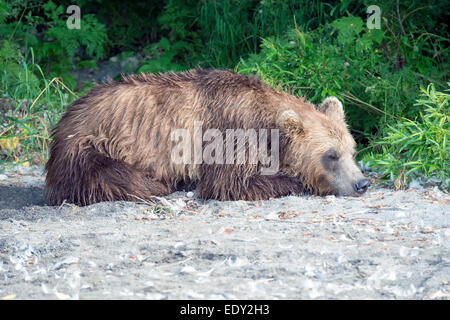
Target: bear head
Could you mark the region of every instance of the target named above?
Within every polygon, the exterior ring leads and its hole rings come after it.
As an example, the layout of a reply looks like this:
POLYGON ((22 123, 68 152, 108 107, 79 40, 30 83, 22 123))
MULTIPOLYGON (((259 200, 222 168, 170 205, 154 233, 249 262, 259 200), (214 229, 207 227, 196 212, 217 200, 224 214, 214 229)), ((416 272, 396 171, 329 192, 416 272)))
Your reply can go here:
POLYGON ((278 124, 285 140, 284 153, 280 169, 284 173, 300 180, 309 192, 319 195, 359 196, 366 192, 369 185, 369 180, 365 178, 355 161, 356 144, 346 125, 343 107, 340 101, 334 97, 329 97, 317 108, 304 108, 293 106, 289 106, 282 109, 278 116, 278 124))

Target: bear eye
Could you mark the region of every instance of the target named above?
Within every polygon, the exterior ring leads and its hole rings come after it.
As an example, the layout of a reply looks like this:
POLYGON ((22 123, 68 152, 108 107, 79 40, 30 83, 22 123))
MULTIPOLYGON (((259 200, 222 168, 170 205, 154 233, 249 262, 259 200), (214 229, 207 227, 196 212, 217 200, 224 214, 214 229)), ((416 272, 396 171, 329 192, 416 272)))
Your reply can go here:
POLYGON ((335 161, 339 160, 338 154, 337 154, 336 150, 332 149, 331 149, 327 151, 327 155, 328 159, 333 160, 331 161, 335 161))
POLYGON ((328 158, 334 161, 337 161, 338 160, 338 156, 335 154, 331 154, 327 157, 330 157, 328 158))

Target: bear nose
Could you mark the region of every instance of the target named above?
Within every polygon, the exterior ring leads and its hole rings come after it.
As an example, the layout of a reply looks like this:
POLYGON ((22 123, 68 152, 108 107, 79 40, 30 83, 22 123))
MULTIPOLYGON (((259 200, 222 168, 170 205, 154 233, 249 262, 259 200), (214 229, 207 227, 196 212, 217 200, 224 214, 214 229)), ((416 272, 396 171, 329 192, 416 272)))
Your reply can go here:
POLYGON ((370 183, 368 179, 364 178, 356 182, 354 186, 355 191, 361 194, 362 194, 367 191, 368 188, 370 183))

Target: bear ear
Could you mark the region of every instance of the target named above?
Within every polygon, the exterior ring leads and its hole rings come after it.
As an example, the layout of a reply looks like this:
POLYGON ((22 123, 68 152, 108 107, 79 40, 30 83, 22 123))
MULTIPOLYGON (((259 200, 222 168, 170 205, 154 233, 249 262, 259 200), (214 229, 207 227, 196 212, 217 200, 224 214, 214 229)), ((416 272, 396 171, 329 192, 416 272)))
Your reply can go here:
POLYGON ((346 119, 345 118, 344 111, 342 103, 335 97, 327 97, 319 106, 319 110, 329 117, 332 118, 342 120, 346 119))
POLYGON ((301 134, 303 131, 302 125, 299 118, 298 114, 291 109, 289 109, 282 112, 278 115, 277 121, 277 125, 286 132, 301 134))

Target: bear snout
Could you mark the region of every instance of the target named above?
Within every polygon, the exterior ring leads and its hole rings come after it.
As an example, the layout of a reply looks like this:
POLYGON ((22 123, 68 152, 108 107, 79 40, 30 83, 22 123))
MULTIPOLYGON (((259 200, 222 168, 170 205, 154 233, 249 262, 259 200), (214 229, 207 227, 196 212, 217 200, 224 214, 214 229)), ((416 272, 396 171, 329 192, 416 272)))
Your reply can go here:
POLYGON ((353 185, 354 189, 357 193, 361 195, 366 192, 370 184, 369 180, 366 178, 364 178, 359 180, 353 185))

